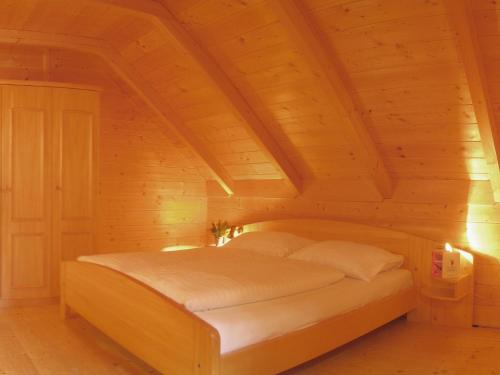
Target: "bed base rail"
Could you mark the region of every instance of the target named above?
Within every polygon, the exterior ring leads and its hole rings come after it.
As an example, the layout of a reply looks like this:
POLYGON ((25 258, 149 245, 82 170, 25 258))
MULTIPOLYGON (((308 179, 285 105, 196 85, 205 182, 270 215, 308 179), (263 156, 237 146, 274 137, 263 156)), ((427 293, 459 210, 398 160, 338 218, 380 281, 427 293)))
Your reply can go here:
POLYGON ((276 374, 296 366, 337 348, 407 313, 415 308, 417 303, 415 288, 410 288, 399 293, 368 304, 360 308, 347 313, 330 318, 311 326, 251 346, 222 356, 221 365, 221 373, 225 375, 265 375, 276 374))

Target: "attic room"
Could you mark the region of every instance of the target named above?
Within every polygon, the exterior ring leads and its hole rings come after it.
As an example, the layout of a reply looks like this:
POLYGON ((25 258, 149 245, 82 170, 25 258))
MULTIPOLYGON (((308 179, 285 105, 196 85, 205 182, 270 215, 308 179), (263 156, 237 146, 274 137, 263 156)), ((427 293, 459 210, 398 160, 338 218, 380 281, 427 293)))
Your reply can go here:
POLYGON ((0 374, 166 374, 181 375, 430 374, 489 375, 500 374, 500 3, 492 0, 0 0, 0 374))

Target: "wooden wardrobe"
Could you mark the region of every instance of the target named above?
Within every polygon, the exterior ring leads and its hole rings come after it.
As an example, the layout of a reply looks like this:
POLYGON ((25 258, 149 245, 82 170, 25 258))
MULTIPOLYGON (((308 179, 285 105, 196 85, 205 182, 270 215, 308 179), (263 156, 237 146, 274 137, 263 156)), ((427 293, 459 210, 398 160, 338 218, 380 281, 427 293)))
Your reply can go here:
POLYGON ((5 302, 22 299, 43 299, 57 296, 59 288, 59 268, 61 260, 73 259, 79 255, 93 253, 95 232, 97 173, 99 106, 99 91, 85 87, 39 82, 22 82, 0 81, 1 187, 1 279, 1 299, 5 302))

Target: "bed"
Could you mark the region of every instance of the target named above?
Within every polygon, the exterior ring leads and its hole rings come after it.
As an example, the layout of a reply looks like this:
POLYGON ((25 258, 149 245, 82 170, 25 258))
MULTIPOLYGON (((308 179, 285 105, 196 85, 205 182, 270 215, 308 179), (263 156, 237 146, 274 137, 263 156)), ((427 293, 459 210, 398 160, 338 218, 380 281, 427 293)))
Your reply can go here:
POLYGON ((359 280, 343 280, 323 288, 261 302, 226 308, 194 312, 139 280, 111 268, 87 262, 64 262, 62 266, 61 291, 61 311, 63 318, 75 311, 131 352, 165 374, 275 374, 300 364, 340 346, 408 312, 413 320, 425 320, 429 317, 419 292, 427 273, 426 266, 430 250, 438 244, 431 241, 395 231, 351 223, 315 220, 279 220, 245 225, 244 232, 261 231, 279 231, 292 233, 316 240, 338 239, 353 240, 383 247, 405 257, 403 269, 388 272, 370 284, 370 289, 359 280), (308 306, 309 321, 304 321, 304 317, 289 316, 281 321, 275 318, 284 307, 308 306), (348 298, 331 306, 324 306, 319 302, 342 296, 361 295, 354 302, 348 298), (234 326, 235 321, 244 322, 239 326, 234 326))

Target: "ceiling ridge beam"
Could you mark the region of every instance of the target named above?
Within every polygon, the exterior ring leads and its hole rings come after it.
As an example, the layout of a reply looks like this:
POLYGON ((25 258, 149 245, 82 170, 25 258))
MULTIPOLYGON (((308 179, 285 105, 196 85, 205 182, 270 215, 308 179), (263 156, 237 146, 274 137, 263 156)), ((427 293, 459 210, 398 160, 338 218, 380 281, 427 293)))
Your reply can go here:
MULTIPOLYGON (((195 135, 173 111, 167 104, 160 100, 157 92, 149 85, 137 78, 139 76, 131 66, 111 47, 102 40, 93 38, 69 36, 59 34, 25 31, 0 29, 0 43, 31 45, 75 50, 96 55, 112 68, 115 73, 155 112, 172 131, 175 135, 184 141, 188 146, 204 163, 210 170, 214 178, 228 195, 233 195, 234 182, 225 169, 195 135)), ((161 126, 160 130, 165 131, 165 127, 161 126)))
POLYGON ((480 48, 471 5, 468 0, 444 0, 449 14, 449 18, 456 33, 458 48, 463 62, 474 109, 478 123, 479 130, 486 160, 491 185, 495 202, 500 202, 500 168, 499 164, 500 144, 500 128, 495 118, 494 107, 489 93, 484 65, 480 48))
POLYGON ((243 125, 253 139, 267 157, 278 169, 281 175, 290 182, 291 185, 299 194, 302 190, 302 179, 287 155, 268 129, 265 123, 257 114, 244 96, 210 53, 205 50, 197 40, 189 33, 164 4, 155 1, 119 0, 85 0, 116 6, 148 15, 154 20, 156 24, 175 40, 182 49, 188 52, 191 57, 223 96, 227 105, 243 120, 243 125))
POLYGON ((393 183, 383 160, 349 91, 345 74, 339 67, 340 65, 325 35, 318 27, 300 1, 290 0, 269 0, 268 2, 273 8, 281 23, 292 38, 293 42, 297 44, 315 72, 323 78, 319 80, 324 90, 330 97, 330 101, 334 106, 341 119, 339 124, 347 141, 353 145, 359 161, 367 176, 374 184, 382 198, 391 198, 393 189, 393 183))

